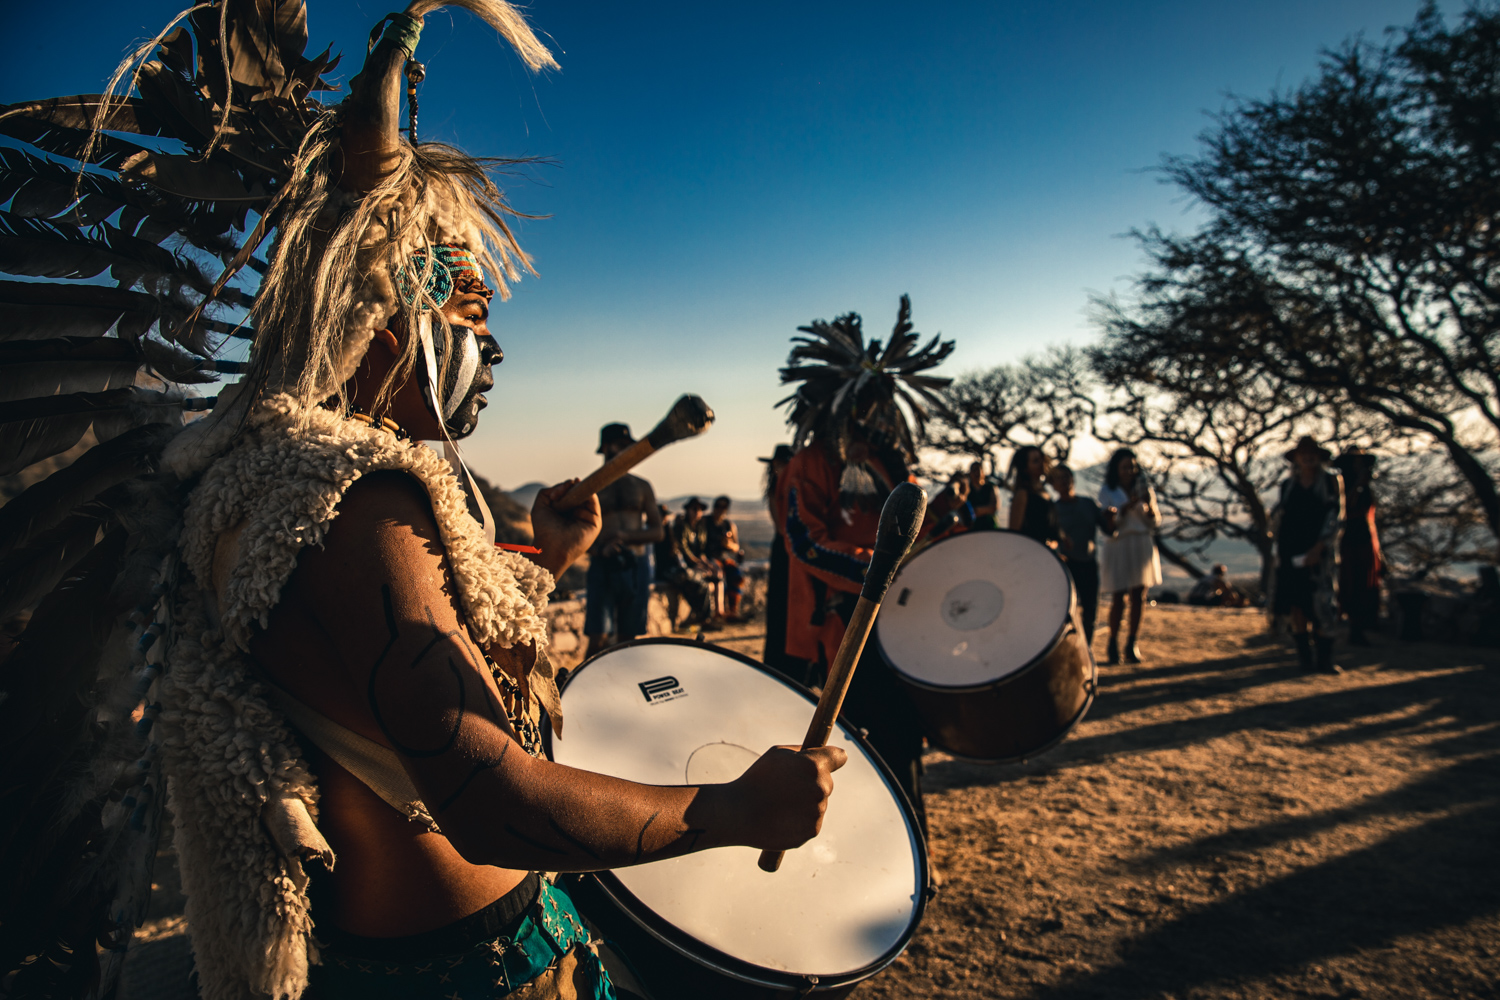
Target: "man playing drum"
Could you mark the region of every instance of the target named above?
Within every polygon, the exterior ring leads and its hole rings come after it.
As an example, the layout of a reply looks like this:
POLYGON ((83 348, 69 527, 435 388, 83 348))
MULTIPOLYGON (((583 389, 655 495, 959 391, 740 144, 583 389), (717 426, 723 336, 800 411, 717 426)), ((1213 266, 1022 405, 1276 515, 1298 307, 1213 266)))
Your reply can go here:
MULTIPOLYGON (((234 71, 234 114, 252 105, 272 107, 276 128, 225 128, 210 141, 284 169, 257 208, 277 232, 254 304, 251 359, 243 381, 224 389, 209 415, 179 429, 147 467, 167 484, 133 535, 168 534, 162 580, 131 620, 160 658, 140 669, 140 721, 110 705, 99 724, 124 715, 132 733, 154 731, 170 800, 199 990, 207 1000, 253 996, 475 1000, 502 996, 610 998, 613 991, 567 894, 535 873, 611 869, 728 845, 780 850, 799 846, 818 832, 843 750, 768 749, 734 780, 703 785, 644 785, 550 763, 540 749, 544 706, 556 733, 563 728, 542 613, 556 577, 594 541, 602 522, 598 500, 559 510, 568 482, 541 493, 534 507, 535 559, 495 548, 489 516, 454 448, 446 458, 422 444, 471 434, 501 354, 487 326, 493 290, 529 266, 505 220, 512 213, 480 162, 450 147, 400 137, 401 74, 422 75, 411 61, 431 0, 385 17, 347 100, 334 109, 303 101, 322 68, 288 49, 305 13, 295 2, 272 7, 215 0, 193 8, 191 26, 166 37, 153 73, 234 71)), ((97 856, 69 869, 94 878, 79 921, 105 921, 68 946, 48 928, 49 956, 28 975, 71 975, 76 986, 27 995, 93 995, 84 959, 125 919, 88 901, 113 899, 108 866, 128 862, 69 832, 97 856)), ((503 0, 458 0, 504 34, 533 68, 556 65, 519 14, 503 0)), ((134 585, 146 568, 98 559, 109 590, 134 585)), ((227 86, 221 75, 198 87, 178 78, 174 109, 227 86)), ((128 773, 109 760, 104 786, 154 764, 148 752, 128 773)), ((193 122, 220 122, 219 111, 195 105, 193 122)), ((48 772, 88 771, 75 755, 48 772)), ((74 699, 72 680, 50 684, 74 699)))
MULTIPOLYGON (((949 380, 918 374, 940 363, 953 350, 953 342, 932 341, 919 351, 911 325, 909 300, 903 295, 895 329, 883 352, 879 341, 864 342, 858 314, 839 316, 832 324, 819 320, 799 330, 812 336, 798 339, 781 374, 783 384, 802 383, 788 400, 795 453, 777 484, 781 530, 790 559, 787 607, 787 655, 809 663, 808 679, 815 681, 832 662, 856 604, 871 557, 882 504, 897 482, 914 481, 907 466, 916 459, 907 413, 897 402, 899 391, 919 428, 926 415, 916 398, 940 405, 933 392, 949 380)), ((919 716, 907 693, 871 646, 867 646, 843 706, 850 721, 868 730, 869 741, 893 772, 925 825, 920 782, 923 731, 919 716)), ((934 515, 943 515, 963 502, 951 486, 930 504, 924 532, 932 527, 934 515)))

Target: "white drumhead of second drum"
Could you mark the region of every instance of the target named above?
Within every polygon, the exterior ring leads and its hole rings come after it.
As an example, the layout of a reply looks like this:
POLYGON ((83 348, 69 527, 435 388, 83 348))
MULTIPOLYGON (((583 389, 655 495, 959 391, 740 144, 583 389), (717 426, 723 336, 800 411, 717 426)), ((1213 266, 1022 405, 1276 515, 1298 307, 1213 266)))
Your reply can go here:
MULTIPOLYGON (((819 837, 787 854, 779 872, 767 873, 757 867, 758 850, 744 847, 722 848, 612 871, 625 888, 674 927, 719 951, 756 966, 785 973, 830 977, 857 972, 886 957, 914 924, 921 888, 918 847, 899 802, 867 754, 838 728, 829 743, 847 751, 849 762, 833 776, 835 786, 819 837)), ((651 785, 733 781, 770 746, 800 744, 815 706, 801 694, 768 674, 705 646, 646 644, 609 651, 594 659, 569 682, 564 693, 565 737, 553 739, 553 759, 560 763, 651 785)))
POLYGON ((975 687, 999 681, 1023 668, 1052 645, 1071 612, 1072 589, 1065 569, 1048 548, 1026 536, 1004 531, 973 531, 948 539, 917 555, 901 569, 882 604, 876 627, 879 644, 887 660, 901 673, 930 687, 975 687))

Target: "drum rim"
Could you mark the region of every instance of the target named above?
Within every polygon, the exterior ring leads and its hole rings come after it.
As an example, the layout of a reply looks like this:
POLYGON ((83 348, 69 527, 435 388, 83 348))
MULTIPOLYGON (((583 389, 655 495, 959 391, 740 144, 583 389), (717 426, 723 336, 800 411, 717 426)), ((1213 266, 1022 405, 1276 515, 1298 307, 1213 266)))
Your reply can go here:
MULTIPOLYGON (((1043 548, 1063 569, 1069 588, 1069 603, 1067 613, 1058 629, 1048 644, 1039 653, 1016 670, 999 679, 979 684, 957 685, 939 685, 913 677, 894 662, 886 651, 880 632, 880 622, 878 618, 874 632, 876 650, 884 663, 897 673, 902 680, 918 688, 936 693, 961 694, 991 690, 1017 680, 1034 669, 1053 653, 1062 640, 1078 606, 1077 585, 1067 564, 1056 551, 1021 532, 1010 529, 985 529, 978 534, 1009 534, 1026 538, 1043 548)), ((976 532, 965 532, 935 541, 913 557, 912 561, 946 543, 960 539, 976 532)), ((890 586, 894 591, 899 580, 899 573, 890 586)), ((1093 656, 1090 648, 1089 655, 1092 664, 1093 656)))
MULTIPOLYGON (((776 989, 806 989, 811 976, 817 976, 816 990, 839 987, 863 981, 880 972, 902 955, 924 918, 926 905, 933 894, 926 838, 913 805, 897 783, 891 769, 858 730, 850 727, 841 719, 836 723, 843 736, 864 750, 902 810, 917 846, 918 889, 912 920, 895 944, 874 962, 850 972, 833 975, 787 973, 761 967, 726 954, 672 925, 627 889, 611 869, 578 874, 595 879, 601 889, 632 922, 681 957, 703 965, 727 977, 755 986, 776 989)), ((742 653, 701 639, 690 639, 673 636, 655 636, 636 639, 614 645, 591 656, 572 669, 559 690, 563 692, 578 674, 600 657, 625 648, 654 645, 672 645, 699 648, 736 659, 794 690, 815 706, 818 698, 806 687, 742 653)), ((543 746, 549 762, 553 760, 551 726, 543 726, 543 746)))

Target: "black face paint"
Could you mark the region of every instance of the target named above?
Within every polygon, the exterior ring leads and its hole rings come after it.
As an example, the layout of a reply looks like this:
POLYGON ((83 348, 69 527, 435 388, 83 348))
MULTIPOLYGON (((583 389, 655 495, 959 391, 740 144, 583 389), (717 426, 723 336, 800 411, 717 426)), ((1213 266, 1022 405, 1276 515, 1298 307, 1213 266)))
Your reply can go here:
POLYGON ((503 361, 503 353, 491 336, 475 336, 470 329, 469 339, 477 352, 477 365, 472 376, 465 385, 454 379, 451 388, 455 400, 451 414, 445 422, 449 434, 456 440, 470 435, 476 429, 479 413, 489 402, 483 394, 494 386, 494 378, 490 367, 503 361))

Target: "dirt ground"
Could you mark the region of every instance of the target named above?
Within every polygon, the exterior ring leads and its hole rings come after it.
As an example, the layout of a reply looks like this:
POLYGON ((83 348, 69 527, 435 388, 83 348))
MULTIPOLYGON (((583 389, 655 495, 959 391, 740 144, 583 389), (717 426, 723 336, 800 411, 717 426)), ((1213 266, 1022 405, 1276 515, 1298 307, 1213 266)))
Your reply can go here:
MULTIPOLYGON (((1064 744, 1026 765, 985 766, 929 754, 927 780, 932 852, 944 883, 905 955, 856 991, 856 998, 977 997, 1071 1000, 1090 998, 1500 998, 1500 652, 1376 637, 1372 649, 1339 649, 1342 676, 1302 675, 1288 649, 1266 636, 1263 617, 1248 611, 1151 607, 1142 642, 1149 662, 1133 667, 1101 668, 1101 690, 1091 712, 1064 744)), ((125 993, 129 1000, 183 996, 187 957, 180 905, 167 862, 153 916, 132 954, 125 993)), ((758 656, 763 633, 754 625, 713 636, 721 644, 758 656)))

